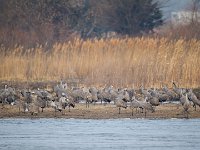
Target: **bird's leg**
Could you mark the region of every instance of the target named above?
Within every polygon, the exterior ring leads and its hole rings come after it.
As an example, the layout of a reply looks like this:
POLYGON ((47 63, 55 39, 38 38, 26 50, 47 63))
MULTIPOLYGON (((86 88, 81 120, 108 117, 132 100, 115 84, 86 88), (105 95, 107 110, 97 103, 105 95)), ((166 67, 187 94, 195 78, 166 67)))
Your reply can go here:
POLYGON ((54 115, 56 118, 56 107, 54 111, 54 115))
POLYGON ((133 107, 132 109, 132 117, 133 115, 133 107))
POLYGON ((20 113, 20 105, 19 107, 19 115, 20 113))
POLYGON ((119 115, 120 113, 121 108, 119 106, 119 115))
POLYGON ((179 109, 180 104, 177 104, 177 109, 179 109))
POLYGON ((62 110, 62 115, 65 115, 65 109, 62 110))
POLYGON ((4 109, 4 100, 2 100, 2 109, 4 109))
POLYGON ((143 108, 140 108, 140 113, 143 113, 143 108), (141 112, 141 110, 142 110, 142 111, 141 112))
POLYGON ((145 119, 146 117, 147 112, 145 108, 145 119))
POLYGON ((186 111, 186 116, 187 120, 189 117, 189 113, 190 112, 186 111))

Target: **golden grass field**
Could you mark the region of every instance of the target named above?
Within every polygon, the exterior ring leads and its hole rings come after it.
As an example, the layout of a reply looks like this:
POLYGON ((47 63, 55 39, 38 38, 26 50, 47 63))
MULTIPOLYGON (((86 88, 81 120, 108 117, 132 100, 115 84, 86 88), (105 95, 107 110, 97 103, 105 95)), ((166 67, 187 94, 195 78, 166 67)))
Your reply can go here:
POLYGON ((172 86, 172 81, 174 81, 182 87, 191 87, 195 88, 200 86, 200 41, 193 39, 188 41, 181 39, 175 41, 164 38, 148 38, 142 37, 140 38, 126 38, 102 39, 98 40, 96 39, 84 41, 80 39, 76 39, 62 44, 60 43, 55 44, 52 49, 46 50, 41 46, 37 46, 37 48, 25 49, 20 46, 16 46, 16 48, 10 49, 5 49, 2 45, 0 48, 0 81, 57 81, 61 79, 71 79, 73 78, 82 80, 84 84, 102 86, 106 84, 111 84, 115 86, 132 87, 139 87, 142 85, 146 87, 159 87, 163 85, 172 86))

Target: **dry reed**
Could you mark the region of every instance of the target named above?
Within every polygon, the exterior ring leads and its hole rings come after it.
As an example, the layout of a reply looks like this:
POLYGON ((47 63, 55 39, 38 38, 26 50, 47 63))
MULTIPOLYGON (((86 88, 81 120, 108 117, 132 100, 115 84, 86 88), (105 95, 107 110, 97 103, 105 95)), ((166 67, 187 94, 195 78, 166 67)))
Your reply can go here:
POLYGON ((92 40, 85 41, 78 39, 62 44, 58 43, 54 45, 52 49, 45 51, 43 47, 39 46, 33 49, 23 50, 23 47, 17 46, 13 49, 7 50, 1 47, 0 52, 0 81, 57 81, 61 79, 77 78, 82 80, 85 84, 106 85, 124 86, 127 87, 133 86, 138 87, 142 85, 146 87, 159 87, 163 85, 171 86, 173 80, 183 87, 199 87, 200 83, 200 41, 193 39, 186 41, 182 39, 174 41, 164 38, 143 38, 108 39, 92 40))

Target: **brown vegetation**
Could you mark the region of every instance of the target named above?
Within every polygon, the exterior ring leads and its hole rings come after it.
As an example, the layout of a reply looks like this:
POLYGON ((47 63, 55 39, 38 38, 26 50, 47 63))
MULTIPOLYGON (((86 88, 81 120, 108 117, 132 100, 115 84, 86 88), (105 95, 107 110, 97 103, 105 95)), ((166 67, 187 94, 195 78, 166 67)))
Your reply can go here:
POLYGON ((85 84, 94 84, 99 85, 110 84, 118 86, 133 86, 138 87, 143 84, 146 87, 159 87, 164 84, 170 86, 171 86, 172 81, 176 81, 183 87, 198 87, 200 84, 200 80, 199 76, 200 72, 200 43, 198 40, 192 39, 188 41, 181 39, 173 41, 166 38, 129 38, 119 39, 112 39, 88 40, 84 41, 79 39, 62 44, 56 43, 53 48, 47 51, 41 46, 37 46, 37 48, 24 50, 24 47, 17 46, 13 49, 5 49, 2 45, 0 49, 0 81, 57 81, 61 79, 77 78, 83 80, 85 84))

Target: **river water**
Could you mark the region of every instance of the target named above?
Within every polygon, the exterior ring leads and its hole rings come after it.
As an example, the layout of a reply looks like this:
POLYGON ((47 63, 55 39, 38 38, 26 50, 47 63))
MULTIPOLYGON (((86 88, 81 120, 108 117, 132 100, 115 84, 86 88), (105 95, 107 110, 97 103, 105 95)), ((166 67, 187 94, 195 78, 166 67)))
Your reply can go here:
POLYGON ((200 119, 165 119, 161 120, 157 119, 152 120, 146 119, 108 119, 104 120, 82 119, 0 119, 0 150, 20 150, 24 149, 33 150, 37 150, 41 149, 46 150, 57 149, 61 150, 66 149, 66 150, 79 149, 105 150, 110 149, 114 150, 118 149, 122 150, 123 149, 127 150, 140 149, 158 150, 171 149, 192 150, 200 148, 200 119))

